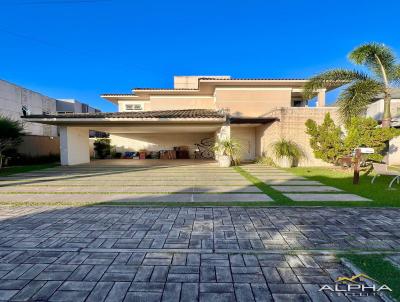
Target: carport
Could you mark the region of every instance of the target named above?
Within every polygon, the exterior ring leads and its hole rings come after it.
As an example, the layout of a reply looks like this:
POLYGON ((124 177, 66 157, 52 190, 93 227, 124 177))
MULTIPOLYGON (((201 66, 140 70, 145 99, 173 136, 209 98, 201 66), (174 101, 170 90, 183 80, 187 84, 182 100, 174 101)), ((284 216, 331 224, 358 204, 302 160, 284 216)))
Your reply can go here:
POLYGON ((133 145, 137 148, 148 146, 155 149, 160 148, 169 148, 173 146, 188 145, 192 148, 206 139, 218 137, 228 137, 230 133, 229 122, 225 113, 221 111, 200 109, 191 110, 176 110, 129 112, 99 113, 73 113, 49 115, 31 115, 24 117, 27 121, 59 126, 61 165, 76 165, 90 162, 89 149, 89 130, 93 130, 110 133, 111 142, 120 151, 129 150, 133 145))

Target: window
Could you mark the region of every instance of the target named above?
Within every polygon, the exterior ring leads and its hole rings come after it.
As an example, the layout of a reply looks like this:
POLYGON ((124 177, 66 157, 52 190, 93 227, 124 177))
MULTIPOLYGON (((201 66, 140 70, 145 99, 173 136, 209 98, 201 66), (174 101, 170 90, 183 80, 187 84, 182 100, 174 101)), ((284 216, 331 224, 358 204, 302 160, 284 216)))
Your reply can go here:
POLYGON ((293 107, 303 107, 305 106, 303 101, 301 100, 294 100, 293 103, 293 107))
POLYGON ((139 111, 143 110, 143 108, 142 104, 126 104, 125 106, 125 110, 128 111, 139 111))

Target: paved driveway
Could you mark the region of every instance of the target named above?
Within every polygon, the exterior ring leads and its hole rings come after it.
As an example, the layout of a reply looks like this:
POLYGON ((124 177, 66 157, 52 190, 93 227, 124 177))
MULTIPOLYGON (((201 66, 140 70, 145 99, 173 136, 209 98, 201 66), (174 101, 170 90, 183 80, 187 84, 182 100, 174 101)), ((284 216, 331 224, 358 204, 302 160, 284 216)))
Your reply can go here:
MULTIPOLYGON (((169 202, 206 202, 210 203, 223 202, 261 202, 270 203, 274 200, 264 193, 245 177, 233 168, 220 168, 214 162, 192 161, 123 160, 113 161, 106 160, 84 165, 69 167, 59 167, 6 177, 0 177, 0 203, 15 203, 19 202, 48 203, 115 203, 138 202, 145 203, 154 202, 158 203, 169 202)), ((321 183, 303 178, 282 170, 258 165, 245 165, 243 169, 269 186, 294 201, 367 201, 367 199, 353 194, 348 194, 334 187, 326 186, 321 183)))
MULTIPOLYGON (((369 249, 393 251, 400 246, 399 210, 275 208, 135 208, 114 207, 90 207, 58 208, 32 207, 0 208, 0 300, 87 301, 315 301, 364 301, 359 298, 334 297, 319 291, 321 284, 333 284, 338 276, 351 274, 333 254, 333 249, 369 249), (325 250, 323 254, 312 249, 325 250)), ((368 301, 381 299, 371 296, 368 301)))
POLYGON ((127 160, 118 161, 101 161, 90 164, 70 167, 60 167, 0 178, 0 199, 4 202, 58 202, 63 203, 72 201, 76 203, 82 202, 89 203, 118 202, 228 202, 232 201, 251 202, 273 201, 246 179, 231 168, 219 168, 214 162, 192 161, 159 161, 147 160, 143 161, 127 160))

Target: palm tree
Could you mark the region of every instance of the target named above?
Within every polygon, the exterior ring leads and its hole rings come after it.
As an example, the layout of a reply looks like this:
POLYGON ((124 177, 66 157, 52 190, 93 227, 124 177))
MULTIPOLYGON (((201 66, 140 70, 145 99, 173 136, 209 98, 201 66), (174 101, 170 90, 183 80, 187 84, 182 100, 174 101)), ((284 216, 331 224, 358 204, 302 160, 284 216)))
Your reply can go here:
POLYGON ((391 101, 391 91, 400 81, 400 66, 396 61, 396 57, 392 50, 383 44, 373 43, 368 43, 355 48, 348 56, 349 60, 355 64, 366 67, 367 72, 343 69, 335 69, 327 71, 313 77, 305 84, 304 91, 304 98, 309 99, 313 97, 317 89, 337 87, 343 85, 347 85, 338 97, 337 104, 339 108, 339 114, 346 123, 350 118, 364 113, 368 105, 374 101, 377 95, 383 95, 384 99, 384 110, 382 122, 382 127, 390 127, 391 115, 390 109, 391 101))

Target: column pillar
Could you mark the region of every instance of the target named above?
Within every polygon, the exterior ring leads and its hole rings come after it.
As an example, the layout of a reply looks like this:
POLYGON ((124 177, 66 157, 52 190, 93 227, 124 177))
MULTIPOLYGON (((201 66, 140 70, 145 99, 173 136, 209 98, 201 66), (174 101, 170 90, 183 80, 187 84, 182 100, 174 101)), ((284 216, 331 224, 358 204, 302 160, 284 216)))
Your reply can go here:
POLYGON ((60 130, 60 149, 61 165, 74 165, 86 163, 90 163, 89 148, 89 129, 85 128, 66 126, 61 126, 59 130, 60 130))
MULTIPOLYGON (((226 140, 230 139, 231 135, 231 130, 230 125, 228 120, 227 122, 222 125, 220 129, 216 131, 215 136, 216 143, 218 141, 226 140)), ((216 151, 215 154, 215 158, 217 161, 220 154, 219 155, 216 151)))
POLYGON ((316 106, 319 107, 325 107, 325 103, 326 89, 319 89, 318 92, 317 97, 317 101, 316 106))

